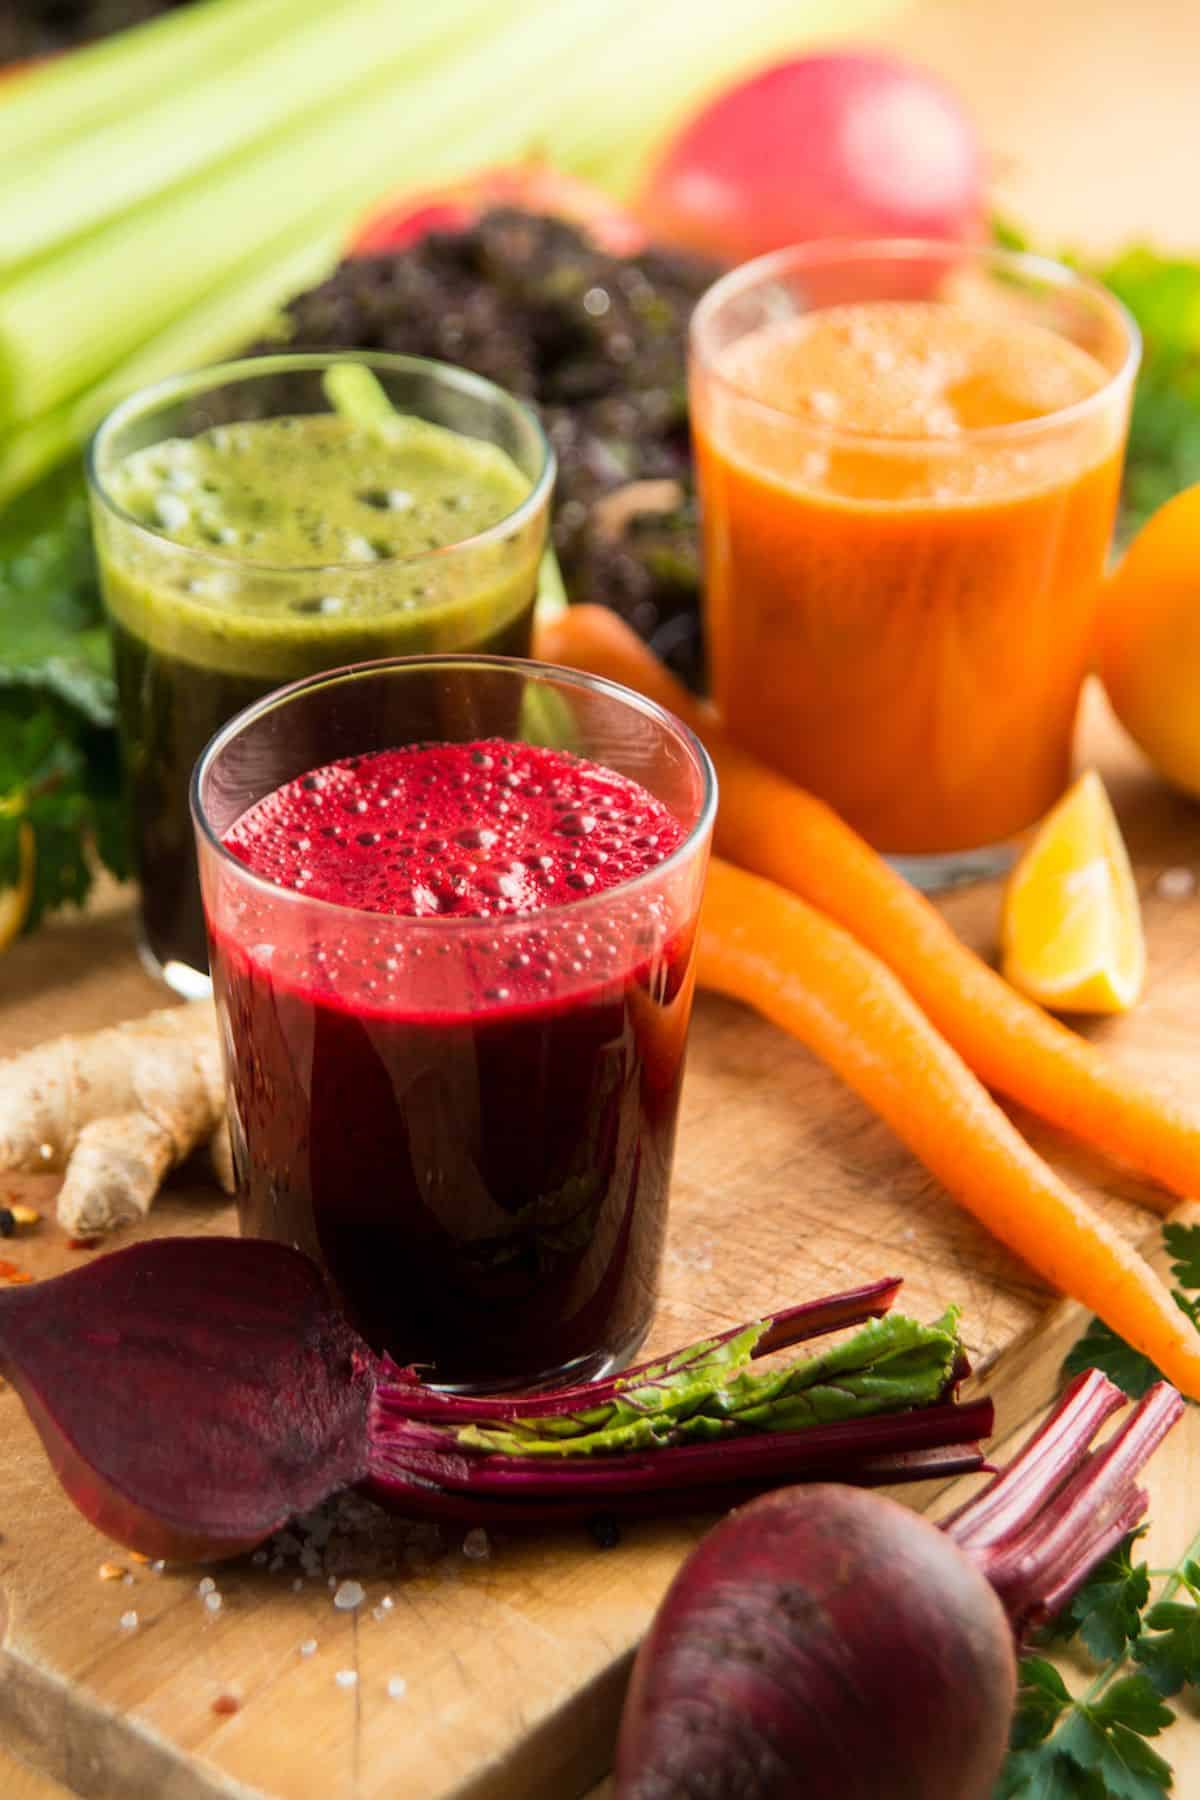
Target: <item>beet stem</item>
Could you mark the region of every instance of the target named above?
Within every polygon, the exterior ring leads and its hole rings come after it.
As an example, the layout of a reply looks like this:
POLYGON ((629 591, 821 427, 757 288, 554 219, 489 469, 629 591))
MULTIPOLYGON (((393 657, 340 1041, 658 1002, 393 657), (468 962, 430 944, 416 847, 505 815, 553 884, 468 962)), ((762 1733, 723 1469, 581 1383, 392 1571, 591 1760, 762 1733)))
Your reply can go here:
POLYGON ((1078 1544, 1071 1558, 1064 1558, 1061 1573, 1046 1573, 1043 1577, 1043 1588, 1036 1605, 1028 1614, 1021 1627, 1022 1635, 1051 1619, 1068 1603, 1093 1568, 1125 1539, 1143 1517, 1149 1503, 1147 1491, 1137 1486, 1130 1489, 1120 1510, 1078 1544))
POLYGON ((1165 1382, 1155 1384, 1102 1446, 1090 1448, 1095 1432, 1126 1400, 1107 1378, 1093 1371, 1073 1382, 1042 1429, 984 1492, 943 1522, 943 1528, 986 1575, 1002 1601, 1018 1637, 1065 1604, 1101 1558, 1127 1535, 1146 1511, 1147 1498, 1135 1478, 1184 1410, 1184 1399, 1165 1382))
POLYGON ((942 1521, 942 1527, 962 1548, 980 1552, 1009 1538, 1040 1513, 1050 1495, 1067 1480, 1079 1457, 1087 1450, 1101 1425, 1126 1404, 1126 1396, 1104 1375, 1094 1369, 1078 1376, 1066 1389, 1058 1405, 1038 1431, 981 1495, 975 1497, 942 1521))
MULTIPOLYGON (((401 1471, 383 1476, 373 1471, 364 1486, 384 1503, 409 1515, 443 1521, 460 1520, 476 1525, 559 1524, 602 1517, 655 1517, 725 1511, 780 1485, 780 1474, 769 1471, 739 1479, 731 1468, 729 1481, 700 1487, 659 1482, 658 1486, 597 1494, 564 1493, 556 1485, 552 1497, 532 1495, 519 1488, 515 1493, 487 1494, 454 1491, 401 1471)), ((846 1466, 839 1462, 817 1463, 796 1472, 806 1480, 845 1482, 871 1487, 979 1473, 986 1465, 979 1444, 964 1444, 872 1457, 846 1466)))
MULTIPOLYGON (((375 1399, 380 1410, 406 1419, 507 1423, 535 1415, 540 1419, 588 1412, 627 1393, 631 1387, 661 1375, 669 1366, 682 1367, 690 1355, 709 1354, 748 1330, 743 1323, 672 1355, 643 1362, 603 1381, 576 1384, 550 1392, 513 1397, 479 1397, 445 1392, 425 1385, 417 1372, 383 1359, 375 1399)), ((891 1309, 903 1283, 900 1278, 888 1277, 836 1295, 824 1297, 765 1316, 762 1332, 749 1354, 752 1360, 841 1328, 855 1326, 885 1315, 891 1309)))
POLYGON ((606 1501, 619 1494, 655 1494, 668 1486, 685 1486, 699 1497, 707 1487, 771 1476, 775 1481, 807 1475, 810 1469, 839 1470, 852 1479, 857 1465, 884 1455, 977 1442, 993 1429, 991 1401, 926 1406, 906 1413, 845 1420, 796 1432, 748 1433, 699 1444, 666 1445, 644 1452, 628 1451, 567 1461, 484 1453, 459 1447, 434 1427, 415 1425, 391 1427, 373 1443, 367 1481, 385 1487, 416 1475, 452 1491, 483 1495, 522 1494, 528 1498, 580 1495, 606 1501))
POLYGON ((1105 1537, 1114 1521, 1129 1516, 1131 1498, 1140 1496, 1141 1504, 1133 1515, 1134 1523, 1146 1505, 1145 1497, 1136 1486, 1136 1476, 1183 1411, 1184 1401, 1167 1383, 1158 1383, 1146 1394, 1115 1434, 1101 1447, 1081 1462, 1075 1474, 1048 1499, 1043 1511, 1022 1530, 978 1559, 1015 1621, 1037 1609, 1046 1591, 1070 1591, 1072 1580, 1079 1585, 1097 1558, 1088 1551, 1088 1539, 1105 1537))

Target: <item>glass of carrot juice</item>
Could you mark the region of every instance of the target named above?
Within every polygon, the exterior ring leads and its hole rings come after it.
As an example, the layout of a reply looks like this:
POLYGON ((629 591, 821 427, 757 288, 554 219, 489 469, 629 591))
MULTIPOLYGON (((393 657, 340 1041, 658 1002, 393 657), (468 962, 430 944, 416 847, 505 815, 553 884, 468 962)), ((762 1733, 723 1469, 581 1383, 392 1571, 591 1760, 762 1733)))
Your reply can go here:
POLYGON ((1014 838, 1045 813, 1069 782, 1074 720, 1089 657, 1096 596, 1109 545, 1140 343, 1131 317, 1104 288, 1060 264, 1016 253, 924 242, 819 243, 774 253, 732 270, 701 299, 691 326, 689 386, 703 516, 706 620, 713 699, 738 742, 825 799, 920 886, 933 889, 1004 867, 1014 838))

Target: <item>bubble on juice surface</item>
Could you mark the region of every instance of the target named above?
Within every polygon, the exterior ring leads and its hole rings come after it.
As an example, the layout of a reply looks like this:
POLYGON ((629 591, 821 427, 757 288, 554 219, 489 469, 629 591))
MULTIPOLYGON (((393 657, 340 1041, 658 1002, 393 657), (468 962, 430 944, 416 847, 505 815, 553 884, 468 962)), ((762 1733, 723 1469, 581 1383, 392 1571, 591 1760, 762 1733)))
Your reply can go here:
POLYGON ((1043 479, 1062 479, 1064 456, 1083 466, 1111 446, 1084 433, 1077 445, 1049 435, 1040 455, 1012 461, 1016 446, 972 445, 974 466, 947 472, 939 446, 952 446, 978 430, 1024 424, 1073 407, 1103 386, 1107 372, 1090 354, 1045 326, 1022 316, 1000 316, 933 301, 894 300, 829 307, 763 327, 726 346, 717 361, 722 376, 736 389, 797 420, 840 433, 849 446, 822 471, 816 470, 801 432, 785 432, 768 418, 719 401, 717 436, 775 476, 864 498, 965 498, 1005 494, 1043 479), (886 471, 887 443, 903 440, 932 446, 927 484, 902 468, 892 480, 886 471), (855 437, 862 439, 862 457, 875 456, 879 493, 872 495, 871 470, 848 468, 855 437))
MULTIPOLYGON (((417 745, 344 760, 312 770, 257 802, 225 836, 226 847, 274 886, 356 912, 343 929, 306 930, 296 917, 295 945, 283 951, 273 936, 273 979, 302 960, 308 983, 382 1006, 411 994, 415 984, 436 989, 438 958, 453 949, 455 970, 488 1006, 523 1002, 579 983, 627 974, 634 940, 651 956, 663 941, 668 910, 655 889, 625 895, 600 925, 570 920, 573 903, 624 886, 657 866, 684 841, 685 828, 666 806, 636 782, 565 752, 497 740, 474 743, 417 745), (405 921, 434 920, 480 928, 452 939, 405 930, 405 921), (504 932, 516 920, 521 932, 504 932)), ((278 932, 288 934, 288 914, 257 895, 246 903, 272 914, 278 932)), ((242 917, 239 941, 269 940, 242 917)))

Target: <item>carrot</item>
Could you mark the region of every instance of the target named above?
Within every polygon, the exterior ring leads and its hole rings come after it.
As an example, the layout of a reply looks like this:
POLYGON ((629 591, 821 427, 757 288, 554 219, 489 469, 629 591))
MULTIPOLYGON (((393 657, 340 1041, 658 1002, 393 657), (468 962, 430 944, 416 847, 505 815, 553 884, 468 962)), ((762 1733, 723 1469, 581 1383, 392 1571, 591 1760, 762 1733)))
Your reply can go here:
POLYGON ((1166 1377, 1192 1398, 1200 1398, 1200 1338, 1145 1260, 1036 1154, 887 967, 846 931, 782 887, 714 858, 704 901, 698 944, 698 977, 702 985, 744 1002, 806 1044, 874 1109, 959 1202, 1053 1287, 1081 1302, 1155 1363, 1166 1377))
MULTIPOLYGON (((1200 1195, 1200 1114, 1162 1089, 1112 1065, 1096 1048, 1023 997, 957 938, 942 916, 825 804, 733 745, 721 730, 711 709, 693 699, 627 626, 604 607, 580 605, 539 627, 537 650, 543 659, 589 670, 634 688, 680 715, 703 738, 717 769, 723 796, 716 827, 716 848, 732 861, 788 888, 840 923, 889 966, 982 1082, 1181 1195, 1200 1195)), ((1146 1197, 1165 1212, 1168 1201, 1146 1197)))

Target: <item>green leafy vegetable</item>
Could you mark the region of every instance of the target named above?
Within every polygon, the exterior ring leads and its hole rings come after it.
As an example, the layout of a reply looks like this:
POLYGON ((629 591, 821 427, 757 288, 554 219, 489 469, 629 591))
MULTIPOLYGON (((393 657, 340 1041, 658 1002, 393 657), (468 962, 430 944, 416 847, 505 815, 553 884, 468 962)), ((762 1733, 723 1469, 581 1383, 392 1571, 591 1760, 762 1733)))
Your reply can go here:
POLYGON ((1163 1243, 1172 1260, 1172 1274, 1180 1288, 1200 1291, 1200 1225, 1185 1225, 1178 1223, 1167 1223, 1163 1229, 1163 1243))
POLYGON ((82 478, 72 468, 23 498, 0 522, 0 892, 19 886, 23 867, 23 843, 32 831, 33 877, 23 928, 31 929, 45 913, 84 899, 92 882, 94 850, 117 875, 126 870, 114 725, 115 695, 90 539, 82 478))
MULTIPOLYGON (((1098 1319, 1093 1319, 1084 1334, 1071 1349, 1064 1362, 1064 1372, 1071 1375, 1095 1368, 1103 1372, 1131 1398, 1140 1398, 1157 1381, 1164 1378, 1150 1359, 1134 1349, 1098 1319)), ((1200 1291, 1193 1299, 1187 1290, 1200 1290, 1200 1225, 1166 1224, 1163 1229, 1164 1246, 1172 1261, 1172 1272, 1177 1285, 1171 1290, 1176 1303, 1200 1331, 1200 1291)))
MULTIPOLYGON (((1075 1695, 1054 1665, 1035 1655, 1022 1658, 1010 1753, 994 1800, 1158 1800, 1173 1788, 1170 1765, 1146 1740, 1160 1735, 1175 1719, 1164 1700, 1200 1685, 1200 1538, 1170 1572, 1157 1599, 1151 1601, 1152 1573, 1145 1562, 1133 1560, 1138 1531, 1104 1559, 1056 1619, 1046 1638, 1060 1642, 1077 1638, 1100 1669, 1084 1693, 1075 1695)), ((1099 1368, 1133 1397, 1140 1397, 1159 1376, 1151 1363, 1095 1319, 1064 1361, 1066 1373, 1099 1368)), ((1163 1226, 1163 1244, 1171 1259, 1175 1301, 1200 1327, 1200 1227, 1172 1223, 1163 1226)))
POLYGON ((1035 1748, 1047 1739, 1071 1703, 1071 1695, 1062 1676, 1054 1665, 1039 1657, 1029 1656, 1022 1659, 1018 1691, 1011 1736, 1012 1746, 1017 1752, 1035 1748))
POLYGON ((1200 1686, 1200 1611, 1196 1608, 1200 1593, 1200 1569, 1194 1561, 1188 1560, 1183 1565, 1176 1590, 1182 1588, 1189 1596, 1188 1601, 1162 1599, 1145 1614, 1145 1627, 1133 1649, 1133 1655, 1159 1694, 1166 1697, 1176 1694, 1186 1685, 1200 1686))
POLYGON ((1139 1531, 1120 1545, 1098 1564, 1085 1584, 1054 1622, 1054 1636, 1070 1638, 1078 1632, 1091 1655, 1102 1662, 1120 1658, 1141 1631, 1141 1615, 1150 1598, 1150 1579, 1146 1562, 1133 1563, 1132 1547, 1144 1533, 1139 1531))
MULTIPOLYGON (((1172 1788, 1171 1766, 1147 1743, 1174 1723, 1175 1714, 1163 1703, 1162 1690, 1146 1669, 1122 1674, 1129 1644, 1141 1642, 1142 1619, 1136 1594, 1149 1594, 1145 1566, 1132 1567, 1129 1543, 1097 1569, 1072 1606, 1088 1647, 1107 1645, 1113 1649, 1106 1666, 1081 1696, 1073 1694, 1056 1667, 1037 1656, 1023 1658, 1009 1754, 995 1800, 1067 1800, 1157 1800, 1172 1788)), ((1194 1606, 1181 1609, 1199 1618, 1194 1606)))
POLYGON ((1140 1398, 1163 1376, 1148 1357, 1135 1350, 1100 1320, 1093 1319, 1084 1334, 1071 1349, 1064 1361, 1064 1373, 1073 1375, 1095 1368, 1104 1373, 1131 1398, 1140 1398))
POLYGON ((575 1413, 517 1418, 502 1427, 469 1426, 459 1434, 463 1445, 504 1454, 581 1455, 609 1454, 669 1442, 709 1441, 747 1431, 799 1431, 817 1425, 934 1404, 952 1389, 961 1353, 957 1311, 952 1309, 929 1327, 897 1313, 870 1322, 846 1340, 767 1373, 750 1372, 749 1361, 769 1322, 759 1321, 730 1339, 696 1345, 668 1362, 645 1371, 634 1384, 618 1383, 616 1393, 601 1405, 575 1413))
POLYGON ((1200 480, 1200 263, 1160 257, 1147 247, 1126 251, 1096 273, 1131 310, 1143 334, 1143 359, 1132 410, 1124 494, 1124 528, 1131 532, 1177 491, 1200 480))

